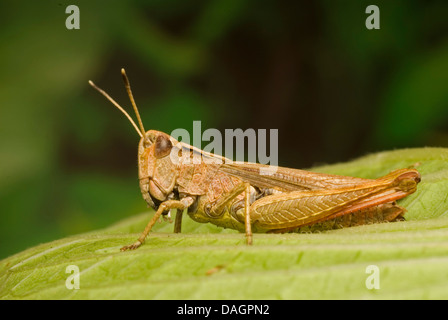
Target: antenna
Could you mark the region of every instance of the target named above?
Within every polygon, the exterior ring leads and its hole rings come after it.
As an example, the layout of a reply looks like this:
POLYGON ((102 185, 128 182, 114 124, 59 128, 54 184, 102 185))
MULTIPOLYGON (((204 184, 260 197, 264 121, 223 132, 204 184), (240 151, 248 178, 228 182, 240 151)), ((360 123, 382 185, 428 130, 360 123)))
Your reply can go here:
POLYGON ((140 128, 141 133, 144 134, 145 134, 146 131, 145 131, 141 118, 137 107, 131 90, 130 83, 127 76, 124 68, 122 68, 121 71, 125 85, 128 95, 130 99, 136 115, 140 128))
MULTIPOLYGON (((143 137, 143 133, 144 135, 145 131, 140 131, 135 123, 127 112, 113 99, 103 90, 98 87, 90 80, 88 81, 90 85, 104 96, 116 107, 125 115, 134 127, 137 132, 142 139, 143 137)), ((139 116, 137 112, 139 121, 141 125, 141 128, 144 130, 139 116)), ((133 105, 135 105, 135 101, 134 103, 132 98, 133 105)), ((122 74, 124 70, 125 69, 122 69, 122 74)))

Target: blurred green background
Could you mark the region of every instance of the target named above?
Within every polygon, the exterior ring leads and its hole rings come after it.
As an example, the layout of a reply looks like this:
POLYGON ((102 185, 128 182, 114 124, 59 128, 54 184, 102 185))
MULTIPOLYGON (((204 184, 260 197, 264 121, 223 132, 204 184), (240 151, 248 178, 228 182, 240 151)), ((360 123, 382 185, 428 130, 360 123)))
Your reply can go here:
POLYGON ((124 117, 86 83, 90 78, 130 111, 119 69, 126 68, 146 128, 170 132, 178 127, 192 130, 192 120, 202 120, 202 128, 235 129, 279 129, 279 165, 300 168, 349 160, 367 153, 404 147, 433 146, 448 147, 448 1, 359 1, 331 0, 309 1, 202 0, 66 1, 0 1, 0 102, 0 259, 39 243, 107 226, 121 219, 147 210, 138 187, 136 159, 138 136, 124 117), (74 3, 80 8, 80 30, 69 30, 65 27, 66 7, 74 3), (380 30, 367 30, 365 7, 375 3, 380 9, 380 30))

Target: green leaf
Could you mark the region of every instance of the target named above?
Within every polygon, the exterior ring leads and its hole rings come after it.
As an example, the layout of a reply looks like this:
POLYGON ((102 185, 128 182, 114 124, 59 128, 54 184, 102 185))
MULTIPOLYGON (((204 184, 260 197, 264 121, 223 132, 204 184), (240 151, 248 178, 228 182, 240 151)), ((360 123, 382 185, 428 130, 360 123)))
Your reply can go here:
POLYGON ((218 228, 208 224, 198 224, 185 216, 182 234, 172 234, 173 224, 157 224, 144 245, 134 252, 120 252, 120 247, 135 241, 152 214, 146 213, 124 220, 106 229, 42 244, 0 261, 0 298, 5 299, 448 299, 448 202, 448 149, 426 148, 392 151, 370 155, 348 163, 313 168, 318 171, 374 178, 400 167, 406 167, 416 164, 423 177, 417 192, 399 203, 408 209, 406 216, 408 221, 370 225, 310 234, 254 234, 254 246, 246 247, 244 234, 218 228), (380 289, 368 289, 365 283, 370 274, 365 271, 370 264, 379 267, 380 289), (65 272, 68 265, 79 266, 79 289, 67 289, 66 280, 71 274, 65 272))

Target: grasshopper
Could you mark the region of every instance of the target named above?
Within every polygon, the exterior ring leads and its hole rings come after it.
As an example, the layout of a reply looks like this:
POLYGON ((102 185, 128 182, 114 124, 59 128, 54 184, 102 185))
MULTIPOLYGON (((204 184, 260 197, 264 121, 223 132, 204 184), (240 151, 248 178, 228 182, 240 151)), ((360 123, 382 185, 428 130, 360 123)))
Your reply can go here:
POLYGON ((371 179, 316 173, 297 169, 278 167, 271 175, 260 174, 261 170, 268 170, 269 166, 256 163, 242 162, 235 162, 221 156, 205 152, 193 146, 178 141, 166 133, 154 130, 145 131, 139 112, 133 97, 129 81, 124 69, 121 70, 126 90, 137 117, 138 127, 127 112, 104 91, 89 80, 89 84, 101 93, 126 116, 140 136, 138 148, 138 161, 139 183, 142 195, 148 206, 154 209, 155 213, 138 239, 133 244, 122 247, 121 251, 132 250, 141 246, 154 225, 162 215, 165 219, 173 208, 177 210, 173 232, 181 232, 181 221, 185 209, 193 220, 202 223, 211 223, 221 227, 235 229, 245 233, 247 245, 252 245, 253 232, 288 232, 311 226, 338 228, 373 223, 402 220, 406 209, 396 204, 396 200, 403 198, 416 191, 420 178, 419 172, 413 168, 398 169, 378 179, 371 179), (199 155, 201 161, 191 161, 199 155))

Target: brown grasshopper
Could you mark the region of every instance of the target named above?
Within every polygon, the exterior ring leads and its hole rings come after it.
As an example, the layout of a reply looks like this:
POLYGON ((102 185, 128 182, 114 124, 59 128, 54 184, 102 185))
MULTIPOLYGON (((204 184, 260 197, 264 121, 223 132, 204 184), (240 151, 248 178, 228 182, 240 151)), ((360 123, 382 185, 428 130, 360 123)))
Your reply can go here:
POLYGON ((205 223, 209 222, 221 227, 235 229, 245 233, 247 244, 252 244, 252 232, 288 232, 308 226, 346 227, 379 222, 402 220, 406 209, 397 205, 396 201, 416 191, 417 185, 420 181, 420 173, 415 169, 399 169, 377 179, 369 179, 317 173, 296 169, 277 167, 271 175, 260 174, 260 170, 269 170, 268 166, 255 163, 235 162, 221 156, 205 152, 195 147, 178 141, 166 133, 153 130, 145 131, 124 69, 121 69, 123 80, 139 124, 138 127, 126 111, 106 93, 89 80, 89 83, 117 107, 129 120, 141 138, 138 149, 139 184, 144 199, 156 212, 136 242, 121 249, 122 251, 139 248, 158 219, 169 214, 171 209, 177 209, 174 228, 174 232, 181 232, 182 215, 185 209, 194 221, 205 223), (201 161, 191 161, 198 157, 201 161))

